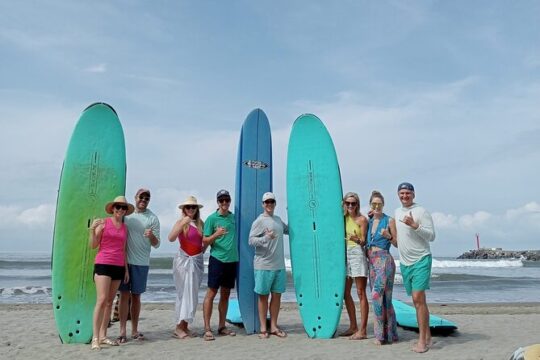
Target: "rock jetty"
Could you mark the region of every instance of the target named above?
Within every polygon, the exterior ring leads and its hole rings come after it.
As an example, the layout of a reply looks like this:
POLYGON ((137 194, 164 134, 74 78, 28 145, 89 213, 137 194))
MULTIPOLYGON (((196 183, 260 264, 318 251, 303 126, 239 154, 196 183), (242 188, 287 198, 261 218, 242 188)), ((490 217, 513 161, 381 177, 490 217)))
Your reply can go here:
POLYGON ((520 251, 508 250, 504 250, 501 248, 483 248, 478 250, 470 250, 457 257, 457 259, 521 259, 531 261, 540 261, 540 250, 526 250, 520 251))

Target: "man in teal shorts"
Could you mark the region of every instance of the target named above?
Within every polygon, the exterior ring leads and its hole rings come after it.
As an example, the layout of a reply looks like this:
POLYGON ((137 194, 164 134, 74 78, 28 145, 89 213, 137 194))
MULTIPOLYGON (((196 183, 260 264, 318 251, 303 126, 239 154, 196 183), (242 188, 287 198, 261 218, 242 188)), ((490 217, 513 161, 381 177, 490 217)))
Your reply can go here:
POLYGON ((435 232, 432 217, 424 208, 414 202, 415 192, 413 185, 405 181, 398 186, 398 196, 402 206, 395 211, 398 248, 400 256, 400 267, 404 286, 408 295, 411 296, 416 310, 420 338, 412 350, 419 353, 427 352, 432 343, 429 325, 429 311, 426 300, 425 290, 430 288, 432 257, 429 243, 435 239, 435 232))
POLYGON ((254 291, 258 294, 258 309, 260 324, 260 331, 259 338, 263 339, 267 339, 270 334, 283 338, 287 336, 285 332, 278 327, 277 322, 280 306, 281 294, 285 292, 286 288, 286 274, 284 258, 283 234, 288 234, 288 227, 279 216, 275 216, 274 212, 276 205, 276 200, 273 193, 268 192, 263 195, 262 200, 263 213, 253 222, 249 237, 249 244, 255 247, 254 266, 255 287, 254 291), (269 308, 268 301, 271 292, 270 311, 270 332, 267 331, 266 316, 269 308))
POLYGON ((220 298, 218 306, 219 317, 218 330, 218 335, 223 335, 236 336, 235 332, 225 327, 225 323, 229 300, 230 292, 234 286, 236 278, 238 259, 238 254, 236 234, 236 227, 234 215, 229 210, 231 199, 229 192, 225 190, 220 190, 217 194, 218 209, 207 218, 204 226, 203 243, 211 248, 208 269, 208 286, 206 295, 203 304, 203 314, 205 330, 203 338, 207 341, 215 339, 210 325, 210 321, 213 308, 213 301, 220 289, 220 298))

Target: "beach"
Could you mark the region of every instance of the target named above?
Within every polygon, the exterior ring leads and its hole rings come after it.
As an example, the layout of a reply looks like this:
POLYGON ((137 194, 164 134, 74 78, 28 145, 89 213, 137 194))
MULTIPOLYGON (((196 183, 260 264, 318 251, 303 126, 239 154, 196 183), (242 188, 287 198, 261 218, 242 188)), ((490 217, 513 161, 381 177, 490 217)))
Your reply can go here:
MULTIPOLYGON (((305 334, 295 302, 282 304, 279 321, 280 325, 289 335, 284 340, 273 336, 266 340, 261 340, 255 335, 245 335, 242 329, 229 324, 238 334, 234 337, 216 337, 216 341, 204 342, 201 337, 184 340, 172 338, 174 303, 144 303, 139 328, 147 339, 143 341, 130 341, 117 347, 105 347, 100 351, 90 351, 90 345, 78 344, 61 344, 56 331, 51 304, 0 304, 0 326, 3 335, 0 344, 0 359, 59 359, 63 358, 92 359, 96 358, 163 359, 181 358, 186 359, 218 358, 223 359, 265 358, 280 359, 501 359, 508 359, 517 347, 540 343, 540 303, 429 304, 431 313, 442 316, 458 324, 459 330, 447 336, 434 336, 434 345, 426 354, 417 354, 410 351, 418 333, 398 327, 400 342, 391 345, 377 346, 373 345, 373 314, 370 314, 368 329, 369 340, 351 341, 345 338, 324 339, 309 339, 305 334)), ((202 335, 202 311, 198 311, 191 329, 202 335)), ((112 338, 118 336, 119 324, 114 322, 107 335, 112 338)), ((345 330, 348 324, 344 311, 338 331, 345 330)), ((214 332, 217 327, 217 309, 215 308, 212 320, 214 332)))

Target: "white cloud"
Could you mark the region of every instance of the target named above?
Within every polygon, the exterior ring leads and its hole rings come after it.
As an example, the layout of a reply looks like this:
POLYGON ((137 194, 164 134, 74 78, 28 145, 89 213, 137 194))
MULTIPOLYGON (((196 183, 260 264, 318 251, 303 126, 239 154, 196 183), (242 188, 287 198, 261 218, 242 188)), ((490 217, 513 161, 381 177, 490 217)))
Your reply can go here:
POLYGON ((0 228, 9 228, 9 229, 28 226, 33 227, 49 226, 54 223, 55 207, 53 204, 42 204, 35 207, 24 209, 14 206, 0 206, 0 228))
POLYGON ((521 216, 526 215, 533 215, 540 216, 540 204, 537 204, 539 203, 533 201, 528 203, 521 207, 516 209, 511 209, 507 210, 505 215, 508 220, 513 220, 521 216))
POLYGON ((459 219, 459 225, 463 228, 468 229, 475 228, 479 226, 481 226, 489 220, 492 216, 490 213, 483 211, 478 211, 473 214, 469 214, 461 216, 459 219))
POLYGON ((433 220, 436 228, 452 228, 456 226, 457 224, 457 216, 450 214, 446 214, 438 212, 434 212, 432 215, 433 220))
POLYGON ((85 69, 84 70, 85 72, 96 73, 105 73, 107 70, 107 64, 103 63, 101 63, 99 64, 93 65, 88 67, 85 69))

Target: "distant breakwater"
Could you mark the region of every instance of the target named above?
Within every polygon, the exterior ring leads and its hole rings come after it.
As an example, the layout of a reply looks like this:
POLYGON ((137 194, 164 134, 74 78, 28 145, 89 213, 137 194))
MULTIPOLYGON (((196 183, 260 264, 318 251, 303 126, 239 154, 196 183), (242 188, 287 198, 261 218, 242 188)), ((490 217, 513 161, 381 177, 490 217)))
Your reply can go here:
POLYGON ((500 248, 493 249, 488 249, 470 250, 457 257, 457 259, 521 259, 531 261, 540 261, 540 250, 526 250, 520 251, 508 250, 504 250, 500 248))

